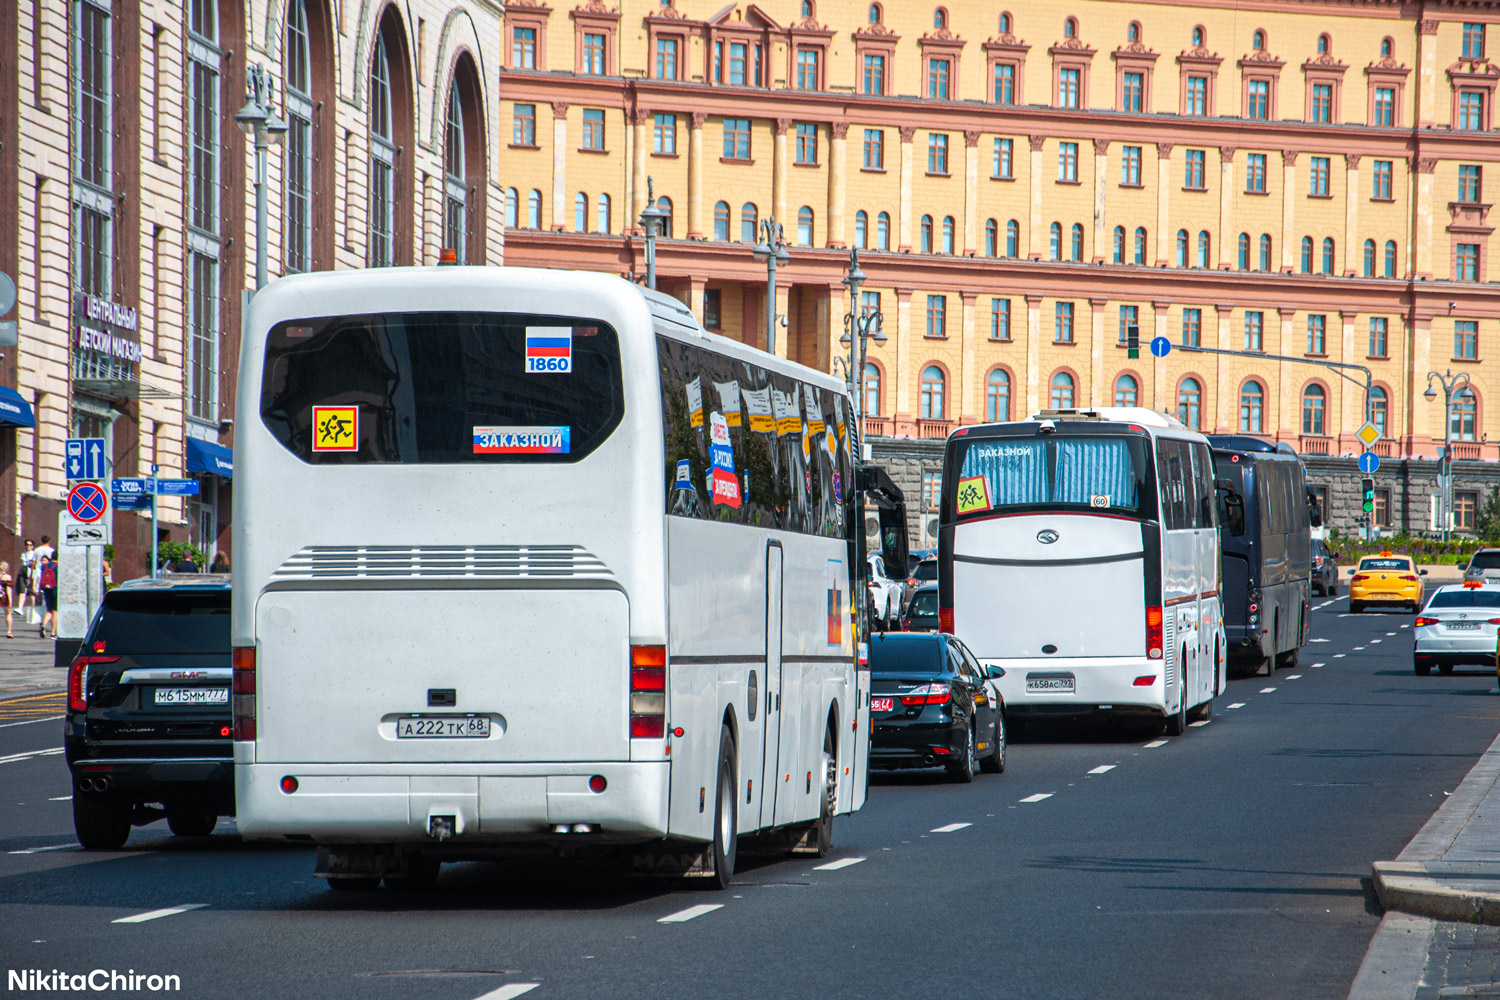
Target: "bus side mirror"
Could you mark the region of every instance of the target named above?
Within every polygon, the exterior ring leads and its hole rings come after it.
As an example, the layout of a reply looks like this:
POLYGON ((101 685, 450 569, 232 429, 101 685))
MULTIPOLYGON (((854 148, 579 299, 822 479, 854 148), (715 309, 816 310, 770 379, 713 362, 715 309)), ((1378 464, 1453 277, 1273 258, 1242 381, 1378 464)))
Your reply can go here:
POLYGON ((1224 521, 1232 536, 1242 536, 1245 532, 1244 504, 1242 496, 1234 490, 1229 480, 1216 480, 1215 486, 1224 514, 1224 521))

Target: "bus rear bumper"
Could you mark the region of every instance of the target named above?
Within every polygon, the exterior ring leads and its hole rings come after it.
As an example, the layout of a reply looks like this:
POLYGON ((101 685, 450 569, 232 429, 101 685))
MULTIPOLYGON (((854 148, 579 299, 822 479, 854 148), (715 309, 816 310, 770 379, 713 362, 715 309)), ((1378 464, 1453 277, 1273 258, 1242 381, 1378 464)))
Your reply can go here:
POLYGON ((1120 658, 1059 660, 1054 658, 1015 660, 982 660, 983 664, 1002 667, 1006 674, 996 682, 1003 697, 1007 715, 1081 715, 1110 711, 1126 714, 1161 713, 1165 712, 1164 661, 1137 657, 1120 658), (1055 689, 1060 685, 1065 687, 1071 677, 1072 691, 1055 689), (1053 690, 1039 690, 1043 686, 1053 690))
POLYGON ((354 765, 238 763, 235 770, 239 830, 246 839, 286 839, 324 843, 436 844, 441 837, 450 844, 508 844, 536 842, 582 825, 593 843, 631 843, 663 838, 667 831, 670 772, 667 762, 571 762, 566 765, 457 765, 444 768, 410 766, 406 769, 354 765), (604 791, 595 793, 589 785, 594 776, 604 778, 604 791), (295 778, 294 791, 283 791, 283 778, 295 778))

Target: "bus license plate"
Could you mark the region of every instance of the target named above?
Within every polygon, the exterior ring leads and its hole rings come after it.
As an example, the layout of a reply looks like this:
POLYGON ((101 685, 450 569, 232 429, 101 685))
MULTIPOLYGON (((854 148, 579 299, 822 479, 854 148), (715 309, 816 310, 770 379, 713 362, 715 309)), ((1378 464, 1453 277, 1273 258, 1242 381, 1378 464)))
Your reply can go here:
POLYGON ((1075 677, 1070 673, 1029 674, 1026 680, 1026 692, 1031 693, 1064 693, 1071 694, 1075 692, 1075 677))
POLYGON ((490 719, 486 717, 446 717, 412 716, 399 718, 396 723, 396 734, 398 738, 488 738, 490 734, 490 719))
POLYGON ((892 697, 872 697, 870 707, 872 713, 877 712, 888 712, 893 710, 894 700, 892 697))
POLYGON ((214 704, 227 705, 229 701, 229 689, 225 687, 191 687, 187 688, 157 688, 154 692, 154 705, 181 705, 214 704))

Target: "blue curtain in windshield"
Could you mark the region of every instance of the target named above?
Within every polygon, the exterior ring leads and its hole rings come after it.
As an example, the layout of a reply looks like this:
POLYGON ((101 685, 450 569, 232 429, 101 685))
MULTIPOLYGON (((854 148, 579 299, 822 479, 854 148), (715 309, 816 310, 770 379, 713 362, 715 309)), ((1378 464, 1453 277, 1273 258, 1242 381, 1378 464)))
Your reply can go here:
POLYGON ((1043 440, 974 441, 966 450, 959 479, 982 475, 988 483, 991 508, 1061 504, 1090 505, 1095 497, 1106 497, 1103 507, 1135 509, 1139 507, 1139 478, 1128 438, 1054 438, 1043 440))
POLYGON ((1026 505, 1047 502, 1045 442, 1037 441, 978 442, 969 447, 959 478, 982 475, 987 479, 992 506, 1026 505))
POLYGON ((1068 440, 1060 439, 1056 441, 1057 454, 1056 483, 1053 502, 1089 504, 1094 496, 1108 496, 1108 507, 1134 507, 1138 506, 1137 485, 1134 468, 1127 441, 1120 439, 1068 440))

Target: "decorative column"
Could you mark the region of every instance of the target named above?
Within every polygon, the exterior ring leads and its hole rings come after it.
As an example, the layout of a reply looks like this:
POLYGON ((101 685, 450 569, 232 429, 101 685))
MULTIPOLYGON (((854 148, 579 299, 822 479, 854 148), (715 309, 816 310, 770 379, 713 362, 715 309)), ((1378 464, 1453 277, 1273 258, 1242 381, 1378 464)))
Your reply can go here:
MULTIPOLYGON (((1029 254, 1030 259, 1034 261, 1043 259, 1045 255, 1042 213, 1043 148, 1046 140, 1046 136, 1033 135, 1029 137, 1030 151, 1030 177, 1029 254)), ((1031 399, 1028 414, 1036 411, 1035 400, 1031 399)))
MULTIPOLYGON (((1285 431, 1294 439, 1300 428, 1300 399, 1294 388, 1295 373, 1292 365, 1285 362, 1275 362, 1279 375, 1279 389, 1273 401, 1268 399, 1267 404, 1274 406, 1274 413, 1265 425, 1268 433, 1274 432, 1276 440, 1281 440, 1285 431)), ((1294 330, 1293 325, 1296 309, 1282 307, 1277 309, 1280 325, 1277 353, 1288 356, 1294 355, 1294 330)))
POLYGON ((849 126, 847 122, 833 122, 830 126, 830 143, 827 204, 828 234, 828 246, 833 249, 845 249, 847 245, 845 194, 847 163, 847 132, 849 126))
POLYGON ((785 328, 781 328, 776 340, 776 357, 790 358, 790 342, 795 331, 799 333, 796 318, 789 315, 789 298, 792 282, 788 279, 778 280, 776 291, 776 315, 788 318, 788 324, 785 328))
POLYGON ((1281 235, 1282 257, 1282 269, 1286 274, 1294 271, 1297 265, 1296 256, 1299 244, 1295 229, 1294 208, 1297 199, 1295 166, 1299 154, 1298 150, 1283 150, 1281 154, 1283 169, 1283 175, 1281 188, 1282 210, 1282 230, 1281 235))
POLYGON ((703 112, 693 112, 690 117, 688 171, 688 228, 686 239, 704 239, 705 228, 704 224, 702 191, 703 183, 703 128, 708 115, 703 112))
POLYGON ((822 372, 829 372, 832 368, 832 357, 845 354, 838 340, 842 333, 843 300, 846 290, 842 282, 824 285, 819 291, 815 306, 816 311, 814 333, 815 357, 806 363, 822 372))
POLYGON ((1041 320, 1040 309, 1043 297, 1028 295, 1024 297, 1027 307, 1026 374, 1026 416, 1036 412, 1040 409, 1039 403, 1041 398, 1040 371, 1041 320))
POLYGON ((562 102, 552 102, 551 107, 553 114, 553 131, 552 152, 553 162, 552 219, 551 228, 555 231, 560 231, 566 228, 568 207, 566 174, 567 154, 567 119, 569 104, 562 102))
MULTIPOLYGON (((1218 433, 1234 433, 1239 429, 1235 415, 1238 401, 1235 397, 1235 388, 1231 381, 1232 373, 1227 357, 1222 355, 1215 358, 1217 369, 1216 387, 1215 424, 1218 433)), ((1227 305, 1215 305, 1217 329, 1215 344, 1220 349, 1233 349, 1231 320, 1232 307, 1227 305)))
POLYGON ((1404 428, 1406 436, 1402 451, 1404 455, 1432 454, 1434 430, 1440 435, 1442 431, 1442 422, 1437 415, 1442 413, 1444 405, 1440 396, 1436 402, 1430 403, 1423 397, 1426 381, 1426 372, 1432 368, 1432 315, 1424 310, 1414 310, 1414 315, 1404 318, 1410 361, 1405 367, 1407 382, 1404 428))
POLYGON ((687 299, 686 304, 692 313, 702 322, 705 292, 707 281, 705 277, 690 274, 687 278, 687 299))
POLYGON ((959 291, 962 307, 961 346, 961 362, 959 376, 961 408, 958 415, 962 424, 978 423, 979 417, 975 408, 975 385, 976 381, 975 358, 976 323, 976 293, 971 291, 959 291))
POLYGON ((1419 129, 1435 124, 1440 71, 1437 50, 1437 35, 1439 23, 1435 18, 1422 18, 1419 22, 1419 68, 1417 123, 1419 129))
POLYGON ((1407 266, 1415 271, 1415 279, 1431 278, 1433 274, 1434 256, 1432 219, 1433 215, 1434 173, 1437 162, 1436 158, 1423 156, 1419 154, 1414 163, 1415 194, 1414 229, 1415 258, 1414 267, 1409 261, 1407 266))
MULTIPOLYGON (((1220 196, 1218 245, 1220 250, 1219 259, 1219 267, 1231 270, 1236 264, 1234 256, 1237 252, 1237 235, 1234 231, 1232 213, 1234 186, 1234 160, 1237 151, 1235 147, 1220 147, 1220 196)), ((1257 248, 1252 244, 1250 252, 1254 254, 1257 248)))
POLYGON ((963 244, 961 250, 964 255, 974 255, 978 249, 978 217, 979 156, 977 146, 981 133, 976 130, 965 130, 964 134, 965 144, 965 196, 963 244))
POLYGON ((630 206, 629 218, 625 219, 623 232, 628 235, 640 236, 638 221, 646 205, 646 161, 648 146, 645 126, 652 114, 648 111, 637 108, 631 112, 630 123, 632 150, 630 175, 626 201, 630 206))
POLYGON ((893 436, 913 436, 915 426, 912 417, 911 350, 911 299, 913 288, 894 288, 897 303, 895 347, 896 364, 896 404, 894 411, 893 436))
MULTIPOLYGON (((1338 452, 1342 454, 1344 438, 1353 443, 1352 433, 1362 427, 1365 417, 1363 391, 1340 379, 1331 381, 1340 395, 1341 402, 1338 452)), ((1342 323, 1341 352, 1336 360, 1345 361, 1356 357, 1356 332, 1357 311, 1340 311, 1339 315, 1342 323)), ((1356 446, 1359 451, 1364 451, 1362 443, 1356 446)))
MULTIPOLYGON (((1152 375, 1152 392, 1153 408, 1159 411, 1166 409, 1175 410, 1175 402, 1169 407, 1163 399, 1163 387, 1168 380, 1166 368, 1166 359, 1153 356, 1152 375)), ((1151 304, 1154 316, 1153 337, 1167 337, 1167 322, 1172 302, 1154 301, 1151 304)))
POLYGON ((1357 215, 1357 207, 1361 199, 1360 172, 1361 154, 1346 154, 1345 217, 1344 245, 1345 249, 1344 276, 1356 276, 1359 272, 1361 251, 1358 238, 1357 215))
POLYGON ((1172 236, 1170 232, 1169 199, 1171 176, 1170 162, 1174 144, 1170 143, 1157 143, 1158 163, 1157 162, 1158 185, 1157 218, 1156 222, 1157 244, 1157 258, 1155 262, 1158 267, 1172 263, 1172 236))
POLYGON ((1099 263, 1112 259, 1108 255, 1111 244, 1109 240, 1106 209, 1108 154, 1109 140, 1096 138, 1093 142, 1094 156, 1094 204, 1093 263, 1099 263))
POLYGON ((913 140, 916 128, 902 125, 899 130, 900 140, 900 194, 898 218, 898 232, 897 249, 903 253, 909 253, 913 247, 912 228, 913 169, 914 165, 913 140))
POLYGON ((1105 350, 1105 311, 1109 300, 1101 298, 1089 298, 1089 305, 1091 310, 1090 405, 1096 407, 1111 405, 1112 400, 1107 401, 1102 398, 1102 387, 1105 382, 1103 354, 1105 350))
POLYGON ((796 220, 788 217, 787 212, 788 161, 787 142, 787 132, 792 124, 792 119, 779 118, 774 120, 773 161, 773 183, 772 188, 773 214, 790 232, 795 233, 796 220))

